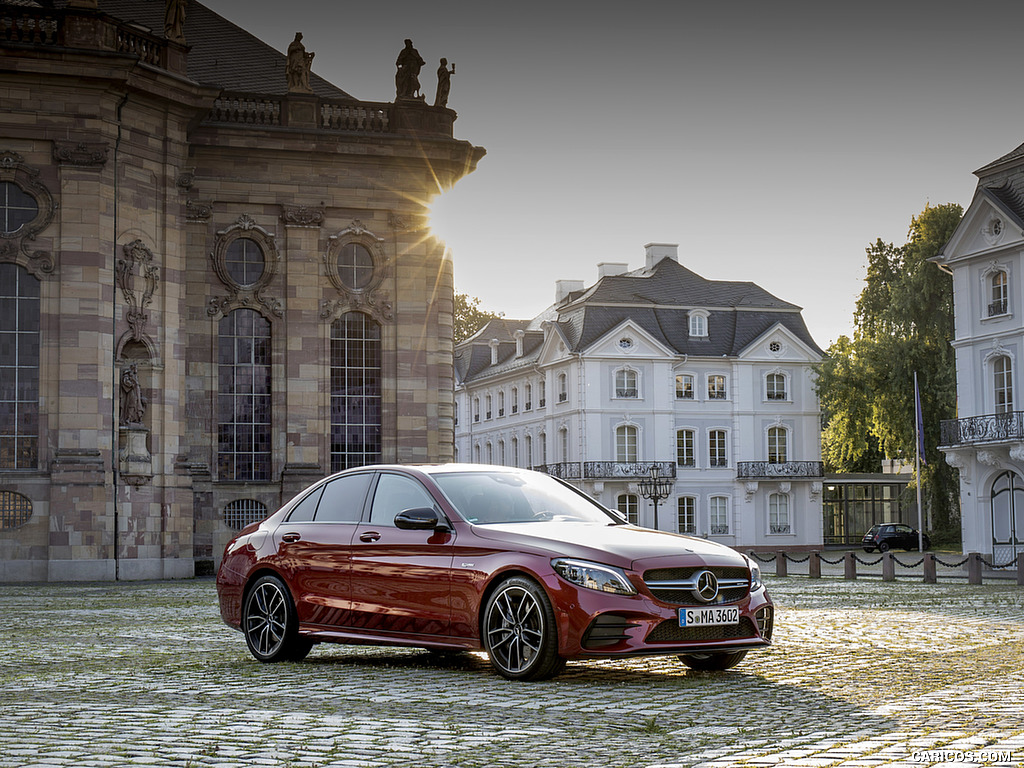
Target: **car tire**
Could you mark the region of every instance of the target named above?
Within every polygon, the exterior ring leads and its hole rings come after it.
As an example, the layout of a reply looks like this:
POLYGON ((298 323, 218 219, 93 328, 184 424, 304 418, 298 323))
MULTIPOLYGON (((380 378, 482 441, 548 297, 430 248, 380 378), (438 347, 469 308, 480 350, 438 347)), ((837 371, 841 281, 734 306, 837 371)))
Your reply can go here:
POLYGON ((678 655, 678 657, 686 666, 698 671, 723 671, 733 668, 743 660, 747 654, 746 650, 727 653, 691 654, 678 655))
POLYGON ((891 548, 887 542, 881 542, 878 546, 879 552, 884 553, 886 552, 891 548))
POLYGON ((313 642, 298 635, 298 621, 293 601, 285 584, 277 576, 265 575, 256 580, 246 595, 242 615, 242 629, 248 648, 253 657, 262 662, 301 661, 311 650, 313 642))
POLYGON ((504 678, 515 680, 540 680, 552 677, 564 668, 565 660, 558 656, 558 639, 554 613, 550 601, 542 588, 534 581, 521 577, 511 577, 501 582, 487 600, 481 622, 482 641, 495 671, 504 678))

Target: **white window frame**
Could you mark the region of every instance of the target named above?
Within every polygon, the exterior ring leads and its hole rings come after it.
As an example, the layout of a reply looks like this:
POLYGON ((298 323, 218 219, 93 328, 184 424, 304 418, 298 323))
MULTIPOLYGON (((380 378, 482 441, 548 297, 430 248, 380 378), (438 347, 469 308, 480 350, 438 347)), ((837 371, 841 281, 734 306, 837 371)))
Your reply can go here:
POLYGON ((729 514, 730 508, 730 497, 726 495, 716 494, 708 497, 709 533, 713 536, 730 534, 729 514))
POLYGON ((1012 358, 1007 354, 994 356, 991 360, 994 410, 995 414, 1008 414, 1014 411, 1014 367, 1012 358))
POLYGON ((613 375, 613 399, 642 399, 640 390, 641 374, 638 370, 630 366, 624 366, 614 370, 613 375))
POLYGON ((764 385, 763 389, 765 402, 787 402, 791 400, 791 395, 789 387, 789 375, 783 371, 778 370, 774 370, 766 373, 764 377, 764 385), (781 382, 781 391, 778 389, 781 382))
POLYGON ((677 532, 681 534, 696 535, 696 525, 697 503, 696 497, 690 496, 681 496, 677 498, 676 512, 677 532), (689 509, 683 508, 689 505, 689 509))
POLYGON ((680 373, 675 375, 675 400, 682 400, 695 401, 697 390, 696 384, 697 378, 693 373, 680 373), (684 385, 687 378, 689 381, 689 395, 683 394, 686 391, 684 385))
POLYGON ((768 507, 768 535, 792 535, 793 531, 790 493, 775 492, 768 495, 767 501, 768 507))
POLYGON ((697 430, 689 427, 681 427, 676 430, 676 463, 677 467, 694 469, 697 465, 696 459, 697 445, 697 430), (681 439, 685 436, 689 436, 688 457, 689 461, 684 463, 680 460, 682 456, 684 447, 681 444, 681 439))
POLYGON ((705 377, 707 398, 708 401, 720 401, 724 402, 728 401, 729 385, 727 374, 717 373, 708 373, 705 377), (721 379, 722 386, 721 391, 721 396, 718 389, 712 390, 712 380, 721 379))
POLYGON ((706 310, 691 310, 689 314, 689 336, 692 338, 708 338, 709 314, 706 310))
POLYGON ((727 429, 721 428, 712 428, 707 431, 707 437, 708 461, 707 466, 710 468, 725 468, 729 467, 729 434, 727 429), (722 453, 724 457, 724 463, 715 463, 714 453, 712 449, 712 437, 720 432, 722 436, 722 453))
POLYGON ((772 464, 782 464, 787 463, 790 459, 790 431, 787 427, 777 424, 772 424, 766 431, 766 457, 768 462, 772 464))
POLYGON ((614 435, 614 440, 616 463, 638 463, 639 457, 640 431, 638 425, 625 423, 616 425, 614 435))
POLYGON ((631 525, 639 525, 639 498, 636 494, 628 493, 622 493, 617 496, 616 501, 617 509, 627 520, 631 525))

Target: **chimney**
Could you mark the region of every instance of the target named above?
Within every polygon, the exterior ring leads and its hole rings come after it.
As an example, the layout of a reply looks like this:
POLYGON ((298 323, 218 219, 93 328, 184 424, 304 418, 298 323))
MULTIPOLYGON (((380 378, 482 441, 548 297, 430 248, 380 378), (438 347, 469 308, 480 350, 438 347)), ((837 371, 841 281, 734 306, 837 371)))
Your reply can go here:
POLYGON ((646 260, 646 266, 649 270, 666 257, 678 263, 678 244, 654 243, 645 244, 646 260))
POLYGON ((499 341, 496 337, 490 340, 489 344, 491 355, 491 365, 496 365, 498 361, 498 357, 499 341))
POLYGON ((628 272, 628 263, 606 262, 602 262, 597 265, 599 279, 603 277, 620 275, 628 272))
POLYGON ((556 303, 561 301, 567 297, 570 293, 583 290, 585 286, 584 280, 556 280, 556 303))
POLYGON ((516 358, 521 358, 524 353, 524 339, 525 333, 522 329, 518 329, 514 332, 514 336, 516 345, 516 358))

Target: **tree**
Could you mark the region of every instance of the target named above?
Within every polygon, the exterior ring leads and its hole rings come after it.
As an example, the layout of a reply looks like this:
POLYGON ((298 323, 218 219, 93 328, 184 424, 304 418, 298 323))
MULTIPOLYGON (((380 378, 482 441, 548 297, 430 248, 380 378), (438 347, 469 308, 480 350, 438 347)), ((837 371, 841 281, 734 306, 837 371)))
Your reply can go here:
POLYGON ((503 317, 503 313, 494 313, 480 309, 480 298, 470 297, 466 294, 455 293, 453 341, 458 343, 470 337, 490 320, 503 317))
POLYGON ((823 413, 823 458, 829 471, 862 471, 883 456, 912 461, 916 451, 915 428, 914 375, 916 371, 921 391, 925 452, 920 481, 933 517, 934 538, 952 540, 959 532, 955 473, 938 450, 940 421, 956 417, 955 359, 950 343, 954 335, 952 277, 928 261, 951 236, 964 213, 958 204, 929 206, 911 221, 906 244, 898 247, 879 240, 867 248, 868 265, 865 286, 856 304, 854 340, 843 337, 833 344, 819 370, 817 385, 823 413))

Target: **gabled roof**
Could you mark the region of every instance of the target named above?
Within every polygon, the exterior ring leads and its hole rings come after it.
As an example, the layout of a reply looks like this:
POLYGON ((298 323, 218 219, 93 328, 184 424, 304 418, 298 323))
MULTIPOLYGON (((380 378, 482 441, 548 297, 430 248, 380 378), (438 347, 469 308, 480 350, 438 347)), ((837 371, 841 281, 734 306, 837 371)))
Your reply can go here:
MULTIPOLYGON (((187 72, 189 78, 203 85, 218 87, 224 90, 267 95, 283 95, 287 94, 286 55, 195 0, 190 0, 187 5, 184 32, 188 51, 187 72)), ((159 37, 163 37, 165 6, 164 0, 98 0, 99 10, 122 21, 137 24, 159 37)), ((311 72, 310 85, 315 94, 323 98, 345 100, 354 99, 349 94, 316 74, 311 72)), ((67 0, 57 0, 56 7, 61 8, 67 5, 67 0)))
MULTIPOLYGON (((678 354, 699 357, 735 357, 779 323, 815 353, 824 354, 811 337, 797 306, 781 300, 750 281, 710 281, 677 263, 673 258, 665 258, 650 268, 619 275, 604 277, 588 289, 571 293, 540 317, 551 321, 550 331, 558 331, 572 353, 583 353, 627 320, 638 326, 659 343, 678 354), (695 338, 689 335, 690 312, 697 309, 708 311, 708 336, 695 338)), ((490 323, 456 348, 456 366, 460 381, 495 375, 538 362, 542 324, 538 318, 531 321, 502 319, 490 323), (516 359, 513 335, 517 328, 525 331, 523 356, 516 359), (499 340, 498 362, 492 365, 489 341, 499 340)))

